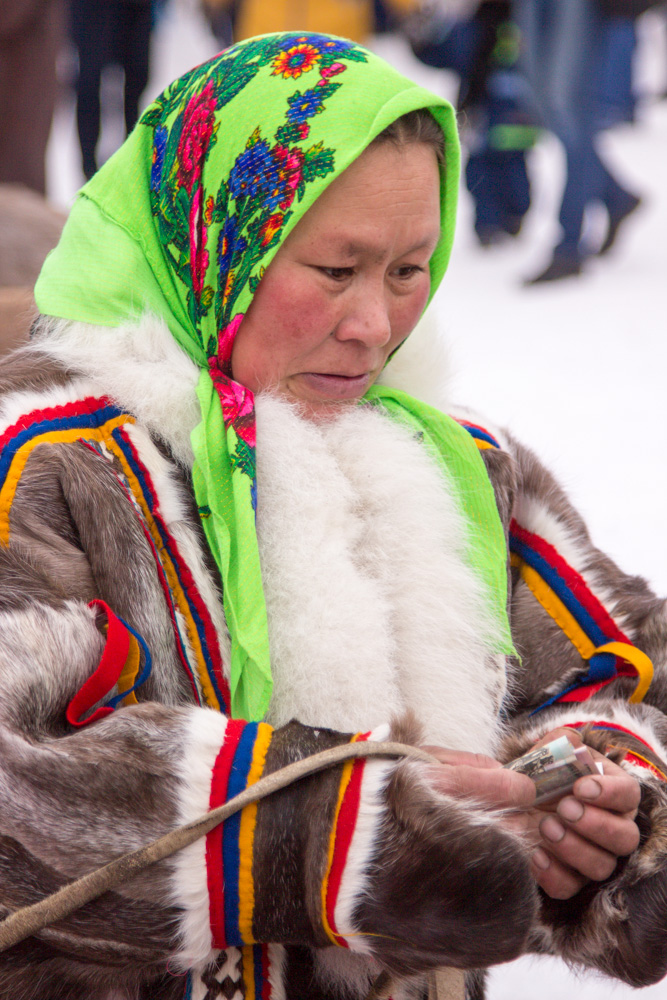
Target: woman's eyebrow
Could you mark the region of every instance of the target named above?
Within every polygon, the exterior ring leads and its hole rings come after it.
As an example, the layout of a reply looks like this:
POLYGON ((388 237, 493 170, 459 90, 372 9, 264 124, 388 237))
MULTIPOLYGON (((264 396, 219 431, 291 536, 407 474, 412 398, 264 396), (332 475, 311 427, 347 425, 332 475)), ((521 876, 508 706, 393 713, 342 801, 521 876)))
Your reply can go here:
MULTIPOLYGON (((344 257, 352 259, 361 256, 368 257, 375 263, 381 263, 387 255, 383 249, 378 249, 377 245, 354 240, 344 240, 338 241, 334 238, 330 245, 332 250, 344 257)), ((432 245, 435 246, 439 237, 440 231, 438 230, 406 248, 401 255, 412 253, 426 248, 432 245)))

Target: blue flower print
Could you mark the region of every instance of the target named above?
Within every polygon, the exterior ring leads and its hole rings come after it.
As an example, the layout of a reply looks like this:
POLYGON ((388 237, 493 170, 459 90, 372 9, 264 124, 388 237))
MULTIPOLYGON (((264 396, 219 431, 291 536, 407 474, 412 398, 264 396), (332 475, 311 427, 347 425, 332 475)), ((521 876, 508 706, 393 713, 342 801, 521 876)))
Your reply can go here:
POLYGON ((286 116, 289 123, 294 124, 299 124, 319 113, 323 110, 323 94, 315 89, 311 89, 302 94, 298 91, 288 99, 289 109, 286 116))
POLYGON ((261 140, 256 142, 239 155, 230 174, 229 181, 229 189, 232 196, 237 199, 247 196, 253 198, 266 190, 265 177, 275 171, 272 152, 265 140, 261 140))
POLYGON ((168 135, 167 127, 161 126, 155 130, 151 172, 151 190, 156 192, 159 188, 160 184, 168 135))

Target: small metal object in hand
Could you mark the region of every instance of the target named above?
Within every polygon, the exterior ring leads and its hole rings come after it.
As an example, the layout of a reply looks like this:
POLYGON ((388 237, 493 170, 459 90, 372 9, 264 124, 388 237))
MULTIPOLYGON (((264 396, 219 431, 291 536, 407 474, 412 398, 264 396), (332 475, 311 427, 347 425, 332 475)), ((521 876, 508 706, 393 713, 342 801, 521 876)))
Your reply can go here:
POLYGON ((533 750, 509 763, 504 767, 526 774, 536 784, 537 792, 535 804, 541 805, 561 797, 569 792, 577 779, 588 774, 602 773, 602 765, 596 762, 586 746, 574 747, 566 735, 533 750))

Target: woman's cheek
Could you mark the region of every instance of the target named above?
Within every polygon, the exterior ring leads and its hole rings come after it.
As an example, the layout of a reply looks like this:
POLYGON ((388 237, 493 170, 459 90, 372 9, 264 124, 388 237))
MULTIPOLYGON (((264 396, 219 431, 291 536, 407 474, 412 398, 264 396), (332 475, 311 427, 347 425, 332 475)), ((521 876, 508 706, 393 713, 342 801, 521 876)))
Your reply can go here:
POLYGON ((412 293, 402 297, 397 300, 395 316, 395 320, 392 326, 404 339, 412 331, 417 324, 427 304, 430 290, 430 276, 424 275, 425 280, 420 282, 419 287, 412 293))

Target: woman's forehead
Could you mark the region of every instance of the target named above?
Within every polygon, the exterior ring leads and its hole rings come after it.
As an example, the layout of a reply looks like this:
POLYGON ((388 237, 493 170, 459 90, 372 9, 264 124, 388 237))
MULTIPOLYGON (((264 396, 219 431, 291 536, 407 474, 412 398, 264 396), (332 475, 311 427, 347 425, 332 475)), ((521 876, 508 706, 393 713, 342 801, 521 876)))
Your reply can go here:
POLYGON ((400 230, 409 240, 408 249, 433 248, 440 235, 440 173, 435 153, 431 147, 420 143, 412 143, 398 147, 392 144, 371 145, 341 174, 330 184, 304 215, 287 238, 286 244, 328 241, 333 249, 344 257, 354 258, 360 255, 384 255, 386 233, 400 230))

